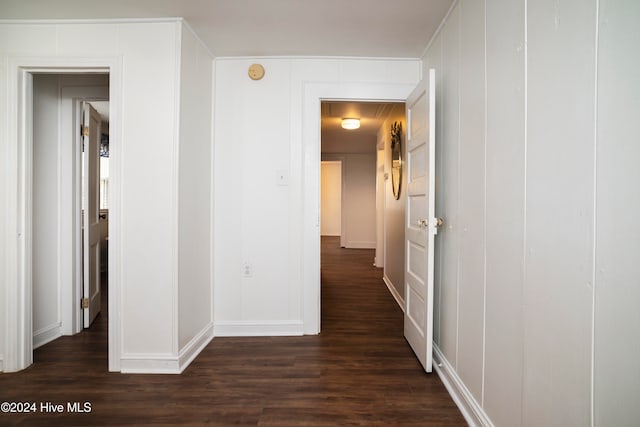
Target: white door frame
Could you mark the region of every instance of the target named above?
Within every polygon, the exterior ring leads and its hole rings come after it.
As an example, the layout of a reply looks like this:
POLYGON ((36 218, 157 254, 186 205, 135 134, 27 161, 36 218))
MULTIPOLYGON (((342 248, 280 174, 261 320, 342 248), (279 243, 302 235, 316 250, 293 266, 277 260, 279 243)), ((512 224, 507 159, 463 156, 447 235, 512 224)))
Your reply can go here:
POLYGON ((120 371, 121 341, 120 303, 120 241, 120 164, 122 85, 122 65, 120 57, 81 57, 46 56, 42 57, 10 57, 7 62, 7 99, 5 104, 7 121, 7 128, 5 133, 7 178, 5 206, 9 207, 6 213, 5 236, 5 272, 0 277, 5 283, 5 318, 3 368, 6 373, 24 369, 33 363, 32 296, 32 249, 33 245, 32 224, 32 173, 33 133, 32 112, 33 98, 32 75, 36 73, 63 74, 109 73, 110 79, 110 179, 113 184, 110 188, 110 201, 113 212, 110 216, 109 275, 109 371, 120 371))
POLYGON ((303 318, 305 334, 319 334, 320 328, 320 229, 319 223, 320 213, 320 163, 321 159, 320 109, 321 101, 348 101, 379 102, 383 101, 404 102, 417 83, 407 84, 375 83, 309 83, 304 84, 304 95, 302 116, 303 170, 303 215, 302 228, 303 250, 302 270, 303 288, 303 318))

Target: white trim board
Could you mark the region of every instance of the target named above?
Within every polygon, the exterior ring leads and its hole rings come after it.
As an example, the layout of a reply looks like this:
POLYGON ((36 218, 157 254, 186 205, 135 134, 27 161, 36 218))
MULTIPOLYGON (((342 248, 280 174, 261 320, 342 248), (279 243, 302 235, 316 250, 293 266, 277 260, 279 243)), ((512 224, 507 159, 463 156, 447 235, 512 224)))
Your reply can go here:
POLYGON ((302 322, 295 320, 285 321, 263 321, 259 322, 251 321, 230 321, 228 322, 222 321, 214 323, 214 335, 217 337, 236 337, 259 336, 301 336, 304 332, 302 322))
POLYGON ((434 341, 433 345, 434 359, 433 365, 435 370, 464 417, 470 426, 474 426, 493 427, 494 425, 482 407, 475 399, 453 367, 448 361, 434 341))
POLYGON ((387 276, 385 273, 383 276, 383 280, 389 291, 401 309, 404 314, 405 310, 405 303, 404 298, 402 298, 393 285, 391 281, 387 276))
POLYGON ((139 353, 123 355, 121 362, 121 372, 132 374, 181 374, 205 347, 210 343, 213 338, 213 327, 210 323, 197 335, 188 343, 178 355, 168 354, 163 355, 139 353))
POLYGON ((190 364, 212 340, 214 337, 214 331, 213 324, 210 323, 186 345, 180 352, 178 356, 178 361, 179 373, 182 373, 190 364))
POLYGON ((10 372, 21 370, 29 366, 33 360, 32 300, 31 251, 33 237, 31 227, 32 216, 31 171, 32 139, 33 127, 30 112, 33 98, 31 77, 33 73, 108 73, 110 77, 110 143, 112 155, 110 199, 112 203, 110 233, 109 257, 110 261, 109 278, 109 370, 120 371, 121 336, 120 317, 120 266, 121 262, 120 201, 120 158, 122 87, 122 58, 118 56, 100 57, 15 57, 9 56, 6 63, 7 107, 7 127, 5 135, 8 148, 6 162, 8 169, 5 176, 14 177, 8 184, 5 197, 11 207, 17 200, 17 209, 8 211, 5 226, 10 235, 16 232, 16 243, 6 245, 6 259, 13 268, 8 268, 1 274, 5 284, 5 305, 6 321, 3 333, 5 339, 3 368, 10 372))
POLYGON ((58 323, 54 324, 33 332, 33 348, 34 350, 62 336, 61 329, 61 325, 58 323))
POLYGON ((366 241, 355 241, 347 240, 347 241, 344 247, 348 248, 357 249, 375 249, 376 247, 376 242, 366 241))
POLYGON ((46 24, 50 25, 73 24, 125 24, 148 23, 184 22, 184 18, 178 17, 158 17, 156 18, 100 18, 90 19, 82 18, 60 19, 0 19, 0 24, 5 25, 41 25, 46 24))
POLYGON ((134 374, 180 374, 180 364, 177 356, 170 354, 163 355, 154 353, 152 354, 126 354, 121 357, 121 373, 134 374))

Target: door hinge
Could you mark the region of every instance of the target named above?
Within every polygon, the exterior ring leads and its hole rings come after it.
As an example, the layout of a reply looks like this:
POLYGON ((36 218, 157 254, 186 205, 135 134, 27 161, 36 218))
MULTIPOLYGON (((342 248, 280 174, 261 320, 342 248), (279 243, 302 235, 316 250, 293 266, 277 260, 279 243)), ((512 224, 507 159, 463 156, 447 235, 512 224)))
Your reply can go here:
POLYGON ((81 308, 84 309, 88 309, 89 307, 89 299, 87 298, 82 298, 81 301, 81 308))
POLYGON ((82 129, 82 136, 89 136, 89 128, 88 126, 84 126, 82 129))

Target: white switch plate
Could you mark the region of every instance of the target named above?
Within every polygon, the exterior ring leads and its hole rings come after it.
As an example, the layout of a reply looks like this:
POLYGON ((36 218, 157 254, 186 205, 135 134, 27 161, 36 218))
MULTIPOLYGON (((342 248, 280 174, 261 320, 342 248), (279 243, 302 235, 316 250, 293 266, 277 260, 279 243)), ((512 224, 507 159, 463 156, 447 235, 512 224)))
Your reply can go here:
POLYGON ((245 277, 252 277, 252 273, 253 273, 252 269, 252 265, 247 261, 244 261, 242 267, 242 276, 245 277))
POLYGON ((289 183, 289 178, 288 171, 284 170, 278 170, 276 173, 276 182, 278 186, 287 186, 289 183))

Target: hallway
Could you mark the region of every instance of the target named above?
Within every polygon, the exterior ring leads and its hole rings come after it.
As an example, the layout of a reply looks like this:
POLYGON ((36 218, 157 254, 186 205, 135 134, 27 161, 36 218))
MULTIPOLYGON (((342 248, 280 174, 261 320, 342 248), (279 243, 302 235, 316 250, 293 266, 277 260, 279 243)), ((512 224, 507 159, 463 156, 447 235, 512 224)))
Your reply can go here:
POLYGON ((319 336, 279 337, 215 338, 182 375, 131 375, 107 372, 107 316, 100 315, 92 329, 72 337, 63 337, 35 351, 35 364, 20 373, 0 374, 0 401, 35 402, 39 413, 21 414, 0 414, 0 425, 7 425, 145 425, 290 426, 458 426, 466 423, 436 374, 426 375, 402 336, 403 314, 381 280, 381 270, 373 268, 373 251, 341 249, 337 238, 322 238, 322 332, 319 336), (91 412, 71 414, 67 412, 67 402, 91 402, 91 412), (41 414, 40 403, 64 404, 65 410, 63 414, 41 414))

